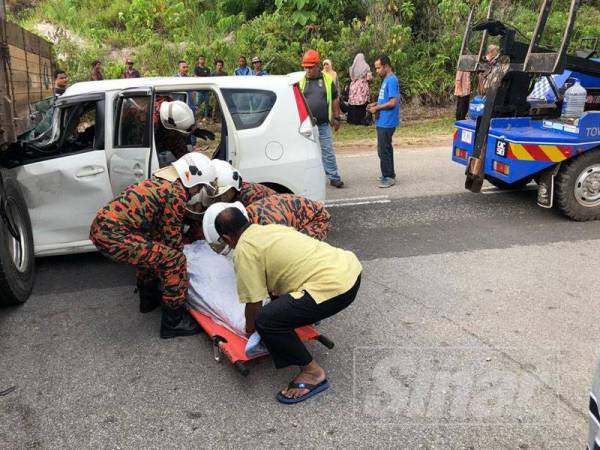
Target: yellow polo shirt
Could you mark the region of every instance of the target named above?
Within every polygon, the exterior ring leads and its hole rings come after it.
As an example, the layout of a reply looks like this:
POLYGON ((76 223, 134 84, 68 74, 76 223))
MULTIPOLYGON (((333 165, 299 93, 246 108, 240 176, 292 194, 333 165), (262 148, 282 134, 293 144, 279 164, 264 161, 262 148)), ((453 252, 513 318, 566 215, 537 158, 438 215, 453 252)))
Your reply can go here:
POLYGON ((235 249, 234 262, 240 303, 254 303, 262 301, 271 294, 275 296, 290 294, 295 298, 301 298, 306 290, 317 303, 321 303, 349 291, 353 286, 362 270, 360 262, 352 252, 339 249, 300 233, 293 228, 280 225, 260 225, 252 224, 242 235, 235 249))

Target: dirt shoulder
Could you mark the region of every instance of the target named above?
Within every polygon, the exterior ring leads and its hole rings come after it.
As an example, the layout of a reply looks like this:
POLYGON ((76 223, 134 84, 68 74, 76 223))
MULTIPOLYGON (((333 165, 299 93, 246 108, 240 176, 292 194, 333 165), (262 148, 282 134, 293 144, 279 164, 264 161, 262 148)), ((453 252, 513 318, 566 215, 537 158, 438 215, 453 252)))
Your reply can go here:
MULTIPOLYGON (((450 118, 434 118, 436 119, 412 120, 403 122, 394 134, 393 143, 395 148, 425 148, 450 146, 452 141, 452 133, 454 129, 454 121, 450 118)), ((334 134, 334 145, 337 153, 368 153, 376 151, 377 140, 375 127, 371 126, 360 126, 343 124, 339 131, 334 134)))

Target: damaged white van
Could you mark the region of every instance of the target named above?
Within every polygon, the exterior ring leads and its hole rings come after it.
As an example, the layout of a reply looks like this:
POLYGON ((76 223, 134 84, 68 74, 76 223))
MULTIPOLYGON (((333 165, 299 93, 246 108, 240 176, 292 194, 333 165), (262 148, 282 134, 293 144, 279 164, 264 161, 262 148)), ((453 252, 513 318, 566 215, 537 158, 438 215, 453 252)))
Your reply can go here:
MULTIPOLYGON (((34 256, 57 255, 91 251, 95 249, 88 237, 90 225, 98 209, 131 184, 149 177, 152 172, 172 161, 174 156, 159 151, 156 146, 153 119, 155 96, 166 96, 187 102, 196 112, 198 123, 207 120, 219 124, 214 149, 208 149, 213 156, 228 161, 240 170, 246 180, 265 184, 280 192, 288 192, 324 201, 326 185, 317 131, 298 83, 305 74, 295 73, 290 75, 261 77, 147 78, 78 83, 68 88, 64 95, 56 99, 49 129, 38 137, 22 140, 2 155, 0 163, 19 186, 30 217, 31 230, 14 230, 18 235, 13 244, 17 246, 15 254, 31 255, 26 264, 33 264, 34 256), (131 120, 131 110, 135 111, 135 120, 131 120)), ((15 220, 14 224, 29 228, 29 220, 15 220)))

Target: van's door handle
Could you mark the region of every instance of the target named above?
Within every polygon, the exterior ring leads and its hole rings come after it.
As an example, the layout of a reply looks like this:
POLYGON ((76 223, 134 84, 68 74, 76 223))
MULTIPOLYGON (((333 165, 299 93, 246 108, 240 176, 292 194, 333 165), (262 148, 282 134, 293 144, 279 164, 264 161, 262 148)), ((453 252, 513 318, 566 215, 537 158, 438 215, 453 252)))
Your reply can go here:
POLYGON ((77 178, 81 178, 93 176, 106 172, 104 168, 100 166, 86 166, 77 172, 76 175, 77 178))

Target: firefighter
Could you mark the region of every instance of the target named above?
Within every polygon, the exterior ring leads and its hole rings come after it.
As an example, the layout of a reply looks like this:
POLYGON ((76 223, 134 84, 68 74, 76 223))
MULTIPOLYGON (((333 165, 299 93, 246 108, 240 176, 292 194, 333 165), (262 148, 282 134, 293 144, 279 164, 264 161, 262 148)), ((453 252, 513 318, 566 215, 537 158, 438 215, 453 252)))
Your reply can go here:
POLYGON ((98 212, 90 230, 90 238, 101 253, 116 261, 130 263, 138 268, 138 279, 137 283, 140 299, 140 312, 150 312, 162 301, 162 315, 160 333, 161 339, 200 333, 200 328, 187 311, 184 305, 187 293, 188 281, 182 234, 183 221, 186 210, 198 202, 202 189, 211 189, 214 178, 213 169, 208 158, 198 153, 188 153, 171 165, 156 172, 153 180, 145 180, 131 186, 98 212))
POLYGON ((218 202, 232 203, 237 201, 241 202, 244 206, 248 206, 255 202, 277 194, 277 192, 267 186, 257 183, 244 182, 239 171, 231 166, 228 162, 219 159, 215 159, 210 162, 214 169, 216 190, 212 198, 203 195, 202 202, 197 204, 193 211, 188 216, 186 231, 184 238, 186 244, 205 239, 202 227, 202 217, 206 209, 210 204, 218 202))
POLYGON ((155 102, 155 109, 153 117, 155 132, 157 152, 163 155, 170 151, 177 160, 187 153, 188 153, 187 142, 188 137, 195 124, 195 120, 193 112, 186 103, 179 101, 171 101, 170 97, 164 96, 158 96, 155 102))
POLYGON ((276 191, 264 185, 257 183, 244 182, 239 171, 231 166, 228 162, 216 159, 212 161, 216 180, 216 184, 217 190, 212 199, 213 202, 221 202, 230 203, 238 201, 247 207, 254 202, 278 193, 276 191))
POLYGON ((261 225, 276 224, 289 226, 304 234, 319 240, 324 241, 329 231, 331 215, 322 202, 317 201, 313 201, 303 197, 290 194, 276 194, 251 203, 246 209, 250 222, 261 225))
POLYGON ((194 114, 190 107, 183 101, 173 101, 169 96, 157 96, 153 118, 155 130, 156 143, 157 151, 160 156, 167 155, 169 151, 175 159, 179 159, 188 152, 188 142, 191 142, 191 135, 207 140, 214 140, 216 135, 208 130, 197 128, 194 114))

